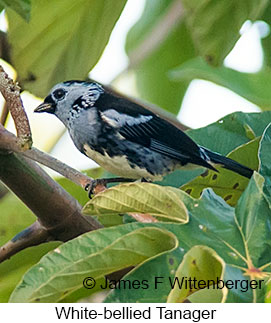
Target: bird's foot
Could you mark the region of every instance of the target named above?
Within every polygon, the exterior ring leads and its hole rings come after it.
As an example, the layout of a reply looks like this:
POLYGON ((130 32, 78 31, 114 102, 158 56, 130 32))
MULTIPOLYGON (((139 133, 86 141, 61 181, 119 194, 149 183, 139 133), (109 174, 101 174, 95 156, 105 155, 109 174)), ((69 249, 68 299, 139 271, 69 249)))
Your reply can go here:
POLYGON ((141 178, 141 182, 144 183, 152 183, 152 180, 144 178, 141 178))
POLYGON ((92 197, 92 195, 94 195, 103 191, 107 189, 107 184, 112 183, 128 182, 132 182, 136 180, 135 179, 125 178, 100 178, 102 179, 97 179, 92 181, 92 182, 87 184, 85 187, 85 189, 88 193, 89 198, 91 199, 92 197))

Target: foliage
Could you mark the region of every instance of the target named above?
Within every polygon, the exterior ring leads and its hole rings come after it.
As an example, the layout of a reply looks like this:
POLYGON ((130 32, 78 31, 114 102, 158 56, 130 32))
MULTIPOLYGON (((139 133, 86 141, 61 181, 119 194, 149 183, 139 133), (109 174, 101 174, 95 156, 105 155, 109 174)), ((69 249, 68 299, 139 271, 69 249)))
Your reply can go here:
POLYGON ((9 39, 12 49, 12 61, 15 67, 19 72, 19 79, 24 88, 37 95, 41 96, 45 96, 53 85, 61 81, 69 79, 83 79, 87 77, 88 73, 97 62, 107 43, 112 30, 127 0, 119 0, 116 2, 101 0, 90 1, 86 0, 72 1, 58 1, 57 6, 53 0, 48 1, 32 0, 31 19, 28 23, 14 12, 8 9, 7 13, 9 24, 9 39), (75 65, 74 62, 81 62, 75 65))
MULTIPOLYGON (((199 144, 229 157, 255 170, 250 180, 221 168, 216 173, 210 170, 204 173, 200 170, 176 171, 159 183, 135 183, 118 185, 98 194, 90 202, 86 193, 76 185, 63 178, 57 180, 84 208, 85 215, 99 220, 105 228, 83 234, 63 244, 53 242, 19 252, 10 260, 0 264, 0 301, 21 302, 38 302, 77 301, 105 290, 99 285, 120 270, 126 271, 123 280, 138 283, 139 288, 107 290, 106 302, 270 302, 271 253, 271 165, 271 110, 258 113, 233 113, 208 126, 186 132, 199 144), (263 281, 262 288, 244 290, 240 285, 227 289, 173 287, 172 282, 186 278, 202 280, 263 281), (132 217, 133 213, 152 215, 153 223, 139 223, 132 217), (83 288, 83 282, 89 276, 97 281, 94 289, 83 288), (164 277, 158 288, 154 289, 154 277, 164 277)), ((254 1, 250 0, 231 1, 201 0, 153 0, 147 2, 142 16, 129 32, 126 41, 126 50, 130 63, 127 69, 135 76, 138 94, 142 98, 159 105, 173 114, 177 115, 190 81, 196 78, 208 80, 228 88, 259 106, 263 110, 270 110, 270 35, 262 41, 265 57, 263 69, 256 73, 243 73, 223 66, 223 61, 238 40, 240 27, 247 19, 270 21, 270 9, 267 0, 254 1)), ((50 88, 59 81, 70 79, 85 79, 100 58, 115 25, 121 15, 126 1, 97 0, 63 1, 20 0, 12 1, 2 0, 0 4, 1 9, 5 8, 8 21, 8 43, 10 47, 9 63, 15 68, 20 84, 34 95, 45 96, 50 88)), ((22 202, 9 194, 0 200, 0 241, 2 245, 33 222, 35 218, 22 202)), ((99 168, 88 173, 94 177, 101 177, 104 171, 99 168)), ((125 78, 125 72, 118 79, 125 78)))
MULTIPOLYGON (((201 279, 247 280, 254 279, 266 281, 271 274, 271 260, 269 251, 271 246, 270 218, 270 195, 264 192, 270 187, 266 186, 270 180, 269 160, 261 157, 270 153, 271 126, 267 126, 260 141, 259 157, 261 168, 260 174, 255 172, 234 208, 230 206, 210 189, 204 190, 200 198, 192 198, 184 192, 175 188, 157 186, 149 183, 119 185, 99 194, 85 206, 85 211, 89 214, 100 214, 109 215, 113 213, 138 211, 144 213, 149 212, 156 216, 166 211, 156 211, 164 207, 164 203, 151 205, 155 190, 159 192, 161 201, 167 196, 174 201, 176 213, 182 214, 182 206, 178 212, 179 203, 184 204, 189 214, 189 223, 178 224, 171 211, 172 218, 166 218, 166 222, 146 223, 129 223, 85 234, 59 247, 54 252, 47 255, 35 266, 28 271, 12 295, 11 301, 56 301, 75 290, 82 288, 82 278, 90 276, 98 279, 103 276, 130 265, 137 266, 122 279, 132 281, 145 279, 151 285, 155 276, 164 277, 197 277, 201 279), (159 247, 162 240, 164 249, 154 249, 144 261, 137 261, 136 255, 132 256, 134 263, 128 262, 132 251, 142 254, 140 245, 144 246, 142 251, 147 252, 148 248, 159 247), (101 271, 96 261, 89 261, 98 254, 103 262, 101 271), (152 236, 154 230, 157 241, 152 244, 144 239, 152 236), (118 243, 123 243, 128 249, 121 247, 122 256, 117 256, 118 243), (62 280, 62 269, 71 278, 62 280), (197 265, 197 272, 189 264, 193 263, 194 256, 197 265), (150 235, 141 234, 143 228, 150 230, 150 235), (56 293, 51 284, 59 286, 56 293), (112 256, 102 256, 108 252, 112 252, 112 256), (91 266, 95 262, 95 271, 91 266), (168 238, 169 247, 165 246, 168 238), (217 271, 212 262, 217 264, 217 271), (80 275, 75 273, 80 269, 80 275), (114 259, 118 259, 114 266, 114 259), (149 203, 140 203, 147 200, 149 203), (146 195, 148 185, 150 186, 146 195), (155 231, 158 227, 160 231, 155 231)), ((264 301, 267 286, 263 285, 262 289, 254 290, 250 288, 245 292, 240 286, 234 289, 218 290, 214 293, 211 289, 201 290, 196 289, 187 295, 187 290, 175 288, 171 291, 170 284, 166 280, 163 285, 153 293, 153 288, 126 291, 119 289, 112 290, 106 300, 112 302, 131 302, 135 301, 148 302, 158 302, 180 300, 202 301, 202 296, 212 301, 241 302, 264 301)))

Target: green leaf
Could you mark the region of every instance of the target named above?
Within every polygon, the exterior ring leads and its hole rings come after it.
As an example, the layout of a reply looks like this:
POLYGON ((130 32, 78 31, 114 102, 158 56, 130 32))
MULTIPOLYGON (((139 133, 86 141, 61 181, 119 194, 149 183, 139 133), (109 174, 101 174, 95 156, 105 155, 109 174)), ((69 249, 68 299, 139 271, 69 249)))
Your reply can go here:
POLYGON ((236 71, 226 67, 219 67, 215 68, 209 65, 199 58, 196 58, 186 62, 171 72, 171 77, 177 81, 190 81, 196 78, 213 82, 229 89, 257 105, 263 110, 270 110, 271 106, 271 94, 269 86, 271 79, 271 73, 269 68, 266 68, 256 73, 245 73, 236 71))
POLYGON ((183 255, 183 250, 177 247, 177 249, 168 251, 139 265, 122 278, 124 280, 129 280, 130 282, 137 281, 145 281, 147 288, 141 288, 138 290, 132 289, 123 291, 122 289, 114 289, 109 293, 104 302, 109 303, 139 302, 140 303, 162 303, 166 302, 170 288, 169 279, 174 279, 174 275, 178 264, 183 255))
POLYGON ((262 136, 264 130, 270 121, 271 119, 271 112, 267 111, 262 113, 248 113, 236 112, 228 115, 216 122, 202 128, 187 131, 187 134, 200 145, 208 148, 223 155, 226 155, 237 147, 249 142, 251 139, 262 136))
POLYGON ((9 8, 13 10, 18 14, 24 19, 29 22, 31 9, 31 1, 29 0, 0 0, 0 7, 3 8, 9 8))
MULTIPOLYGON (((216 167, 220 173, 208 170, 201 175, 181 187, 187 193, 196 198, 199 198, 201 195, 204 188, 211 187, 215 193, 224 198, 227 203, 232 206, 235 206, 238 200, 245 189, 247 185, 249 180, 245 177, 223 168, 217 165, 216 167)), ((259 137, 245 144, 240 146, 227 155, 230 158, 237 161, 242 164, 252 169, 257 170, 258 168, 258 150, 260 138, 259 137)))
MULTIPOLYGON (((270 250, 271 226, 269 222, 270 210, 263 191, 263 178, 255 172, 246 189, 239 200, 237 208, 232 208, 221 198, 215 194, 210 189, 204 190, 200 199, 195 199, 181 191, 179 197, 187 207, 191 220, 185 225, 173 223, 153 223, 152 225, 172 232, 179 239, 179 246, 177 250, 143 263, 125 276, 124 279, 139 280, 146 279, 150 284, 150 289, 134 291, 127 295, 122 291, 113 290, 106 300, 111 302, 118 301, 123 302, 140 300, 140 302, 163 302, 172 289, 167 279, 174 275, 185 254, 195 246, 200 245, 212 248, 225 263, 224 280, 233 280, 234 284, 239 281, 249 282, 251 279, 264 280, 261 290, 253 290, 248 287, 246 291, 239 285, 229 290, 225 302, 263 302, 266 286, 266 277, 271 277, 271 259, 270 250), (155 290, 153 282, 154 276, 165 277, 161 284, 155 290)), ((209 299, 220 302, 222 298, 222 294, 210 295, 206 292, 209 299)), ((197 292, 187 298, 190 300, 199 301, 199 296, 197 292)), ((134 230, 138 227, 140 223, 132 223, 134 230)))
MULTIPOLYGON (((263 279, 267 276, 271 276, 271 271, 270 238, 271 240, 270 209, 268 203, 266 202, 263 190, 263 177, 255 172, 246 189, 239 200, 236 209, 228 207, 226 207, 226 203, 208 190, 204 190, 202 197, 198 200, 189 202, 183 200, 191 215, 191 219, 187 225, 178 227, 178 231, 172 230, 179 240, 179 245, 187 250, 195 245, 204 245, 214 249, 217 253, 224 261, 226 265, 225 274, 225 280, 229 279, 238 280, 263 279), (193 241, 191 241, 191 232, 193 232, 193 241)), ((226 301, 250 302, 262 301, 262 296, 258 298, 257 292, 249 288, 245 294, 240 287, 229 290, 228 296, 226 301)))
POLYGON ((52 0, 48 1, 36 0, 32 0, 31 21, 27 23, 13 11, 8 10, 9 34, 9 39, 12 49, 12 62, 16 69, 19 75, 19 80, 24 89, 28 90, 34 94, 42 97, 46 95, 51 87, 57 83, 65 80, 76 79, 85 79, 90 71, 97 62, 101 55, 108 41, 113 28, 119 17, 127 0, 112 1, 102 0, 80 0, 76 1, 70 0, 56 2, 52 0))
POLYGON ((265 130, 263 134, 262 138, 260 142, 259 153, 260 166, 259 173, 265 178, 264 189, 266 199, 270 206, 271 208, 271 196, 270 198, 271 190, 271 166, 270 162, 271 154, 270 156, 271 146, 271 124, 269 124, 265 130))
POLYGON ((187 297, 199 290, 198 286, 191 284, 191 288, 186 286, 185 284, 180 285, 182 281, 187 281, 190 277, 192 280, 196 279, 198 282, 202 280, 202 288, 208 288, 206 285, 207 282, 212 280, 216 281, 222 279, 223 279, 225 264, 223 260, 217 254, 214 250, 205 246, 194 246, 185 255, 175 275, 174 286, 168 296, 168 302, 184 302, 187 297))
POLYGON ((146 6, 142 16, 129 32, 126 41, 126 51, 131 61, 132 69, 136 77, 136 84, 141 98, 153 103, 176 115, 180 109, 181 103, 189 82, 175 82, 170 79, 168 73, 169 71, 183 62, 195 56, 194 48, 191 38, 183 21, 180 16, 172 26, 171 21, 179 9, 171 9, 180 5, 179 0, 153 0, 151 1, 146 1, 146 6), (167 25, 168 30, 160 41, 158 46, 153 46, 153 41, 162 34, 161 30, 167 25), (151 48, 150 52, 147 56, 143 55, 145 48, 151 48), (136 57, 137 63, 133 63, 136 57))
POLYGON ((259 174, 255 172, 252 179, 244 193, 239 200, 235 211, 236 217, 236 224, 241 235, 245 249, 245 256, 247 260, 247 263, 251 271, 251 275, 253 275, 253 268, 256 266, 260 267, 271 260, 270 247, 271 249, 271 233, 270 235, 271 214, 269 206, 265 198, 263 190, 264 184, 264 178, 259 174))
POLYGON ((196 303, 203 303, 201 302, 208 303, 221 303, 223 299, 223 293, 221 289, 211 289, 205 288, 200 290, 188 296, 187 299, 189 302, 196 303))
POLYGON ((268 280, 267 286, 267 290, 265 300, 266 303, 271 303, 271 279, 269 282, 268 280))
POLYGON ((97 280, 105 275, 131 266, 135 266, 145 261, 177 246, 177 241, 174 235, 167 231, 152 227, 146 228, 142 228, 132 231, 129 225, 103 229, 84 234, 62 245, 54 251, 43 257, 39 263, 30 269, 24 277, 22 282, 17 286, 10 299, 11 302, 55 302, 61 299, 68 294, 82 287, 83 280, 87 277, 92 277, 97 280))
MULTIPOLYGON (((266 66, 270 67, 271 65, 271 34, 269 29, 268 34, 268 35, 261 39, 262 48, 264 53, 264 60, 263 65, 266 66)), ((268 23, 268 27, 266 26, 268 28, 270 29, 271 14, 271 6, 269 5, 264 12, 260 20, 264 21, 267 25, 268 23)))
POLYGON ((202 56, 210 63, 214 65, 221 65, 225 57, 229 53, 240 36, 239 31, 245 21, 249 19, 254 20, 259 17, 268 4, 268 0, 260 0, 256 2, 253 0, 229 0, 225 1, 209 0, 182 0, 183 5, 186 10, 186 21, 193 38, 194 43, 200 54, 202 56))
POLYGON ((169 187, 163 187, 155 184, 147 183, 129 183, 115 186, 94 196, 92 200, 87 203, 83 209, 84 213, 91 215, 97 215, 117 213, 132 213, 136 212, 143 213, 148 213, 152 215, 161 217, 171 221, 177 221, 185 224, 188 220, 188 214, 185 206, 179 197, 179 190, 169 187))
POLYGON ((260 166, 259 173, 266 178, 267 182, 271 180, 271 170, 270 157, 271 137, 271 122, 266 128, 264 132, 260 143, 259 152, 260 166))

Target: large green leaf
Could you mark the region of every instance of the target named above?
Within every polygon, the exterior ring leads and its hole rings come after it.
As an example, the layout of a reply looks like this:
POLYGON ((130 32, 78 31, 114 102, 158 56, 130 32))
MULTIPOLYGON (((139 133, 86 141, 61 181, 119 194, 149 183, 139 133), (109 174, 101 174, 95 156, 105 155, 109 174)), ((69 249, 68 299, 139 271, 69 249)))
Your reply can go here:
POLYGON ((221 65, 225 57, 229 53, 240 36, 239 31, 243 23, 248 19, 253 20, 257 19, 268 5, 268 0, 261 0, 257 1, 251 0, 229 0, 225 1, 209 0, 181 0, 186 10, 186 19, 189 30, 192 35, 195 45, 201 55, 210 63, 214 65, 221 65))
POLYGON ((22 282, 17 286, 10 299, 11 302, 54 302, 60 300, 66 295, 82 287, 83 280, 89 277, 99 279, 105 275, 127 267, 134 266, 145 261, 177 246, 177 241, 174 235, 167 231, 156 228, 142 228, 132 231, 129 225, 111 228, 107 228, 84 234, 62 245, 54 251, 43 257, 39 263, 30 269, 24 277, 22 282))
POLYGON ((248 113, 236 112, 228 115, 214 123, 202 128, 187 131, 187 134, 199 144, 223 155, 226 155, 238 147, 262 135, 264 130, 271 120, 271 112, 267 111, 262 113, 248 113))
POLYGON ((271 73, 269 68, 266 68, 256 73, 245 73, 236 71, 226 67, 219 67, 215 68, 209 65, 200 58, 196 58, 184 63, 173 71, 171 73, 172 78, 178 81, 186 81, 196 79, 194 78, 202 79, 216 83, 229 89, 250 101, 257 105, 264 110, 270 110, 271 106, 271 94, 269 85, 271 81, 271 73))
MULTIPOLYGON (((232 206, 235 206, 242 193, 245 189, 248 183, 248 179, 245 177, 223 168, 217 165, 216 167, 220 173, 208 170, 199 176, 195 179, 187 183, 181 187, 182 189, 192 196, 196 198, 200 197, 204 188, 211 187, 214 191, 217 194, 224 198, 227 203, 232 206)), ((240 163, 255 170, 258 170, 258 150, 260 138, 259 137, 245 144, 238 147, 229 154, 228 153, 228 157, 239 162, 240 163)))
POLYGON ((33 93, 39 96, 45 96, 51 87, 58 82, 71 79, 82 79, 86 78, 89 72, 97 62, 101 55, 108 41, 113 28, 120 15, 127 0, 110 1, 106 0, 76 0, 57 1, 51 0, 46 1, 38 0, 32 0, 31 21, 27 23, 13 11, 8 10, 9 34, 9 39, 12 49, 12 62, 16 69, 19 75, 19 80, 23 87, 33 93))
POLYGON ((175 190, 170 187, 164 187, 149 183, 130 183, 126 184, 118 185, 96 195, 93 199, 86 204, 84 208, 84 213, 91 215, 97 215, 118 213, 132 213, 137 212, 142 213, 146 213, 163 218, 167 220, 185 223, 188 221, 188 214, 185 206, 179 197, 179 190, 175 190))
MULTIPOLYGON (((200 199, 195 199, 181 191, 179 196, 186 206, 190 215, 190 220, 186 225, 171 223, 159 223, 151 224, 173 232, 179 241, 179 248, 174 253, 175 257, 170 262, 172 266, 168 265, 172 252, 160 257, 144 263, 125 276, 124 279, 139 280, 143 278, 153 284, 151 289, 130 292, 128 300, 123 290, 113 290, 106 301, 134 302, 138 299, 142 302, 164 302, 171 289, 168 278, 174 275, 185 254, 193 247, 197 245, 205 246, 213 249, 225 264, 224 275, 224 280, 233 280, 235 287, 228 291, 226 302, 261 302, 265 299, 266 277, 271 277, 271 266, 270 241, 271 237, 270 210, 263 191, 263 177, 255 172, 246 189, 239 200, 236 210, 229 206, 224 200, 213 193, 210 189, 204 190, 200 199), (262 290, 253 290, 248 287, 246 292, 237 281, 248 282, 252 279, 265 280, 262 284, 262 290), (154 276, 165 277, 154 293, 153 280, 154 276)), ((209 298, 221 301, 222 294, 211 295, 207 293, 209 298)), ((138 227, 139 223, 133 223, 134 230, 138 227)), ((188 297, 191 301, 196 298, 188 297)))
POLYGON ((175 270, 179 263, 179 259, 183 256, 184 251, 181 247, 176 249, 169 251, 157 257, 150 259, 129 272, 126 276, 122 278, 123 280, 136 281, 140 281, 144 280, 148 288, 142 288, 137 291, 133 289, 128 290, 116 289, 112 290, 105 299, 105 302, 112 303, 137 302, 144 303, 157 303, 166 302, 170 288, 169 279, 174 279, 175 270))
POLYGON ((0 7, 3 8, 10 8, 16 12, 23 18, 28 21, 29 21, 31 8, 31 0, 0 0, 0 7))
POLYGON ((126 42, 126 50, 133 66, 135 53, 137 53, 137 64, 132 68, 136 76, 136 82, 140 97, 157 105, 177 115, 180 108, 182 99, 188 86, 188 82, 175 82, 170 79, 168 73, 169 71, 183 62, 195 56, 194 49, 191 38, 183 21, 180 16, 164 35, 157 46, 153 46, 153 42, 155 42, 155 38, 160 37, 162 29, 166 26, 171 25, 171 15, 175 16, 179 8, 172 12, 171 7, 178 5, 179 0, 154 0, 150 1, 146 1, 146 6, 141 18, 132 28, 128 34, 126 42), (146 48, 152 48, 149 54, 145 56, 142 52, 146 48), (142 51, 138 49, 143 47, 142 51), (167 13, 171 10, 171 14, 167 13), (146 45, 142 46, 143 42, 146 45))

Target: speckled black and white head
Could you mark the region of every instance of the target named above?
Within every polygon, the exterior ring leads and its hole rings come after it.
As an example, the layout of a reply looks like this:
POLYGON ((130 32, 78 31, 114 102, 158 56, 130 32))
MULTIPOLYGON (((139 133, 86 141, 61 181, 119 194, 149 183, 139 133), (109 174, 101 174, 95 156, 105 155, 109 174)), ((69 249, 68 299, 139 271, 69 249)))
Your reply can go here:
POLYGON ((93 106, 100 96, 104 91, 102 86, 95 82, 73 81, 65 81, 67 82, 60 83, 54 86, 51 90, 49 94, 45 99, 43 103, 38 106, 34 111, 37 112, 45 112, 55 114, 65 125, 71 117, 75 119, 77 115, 79 115, 81 110, 89 109, 93 106))

